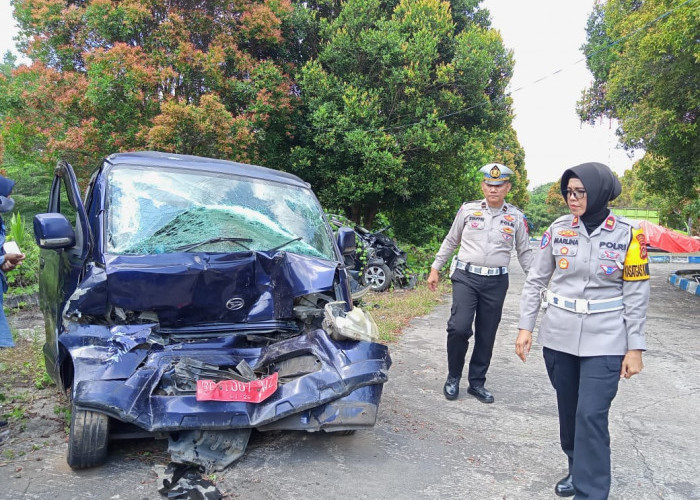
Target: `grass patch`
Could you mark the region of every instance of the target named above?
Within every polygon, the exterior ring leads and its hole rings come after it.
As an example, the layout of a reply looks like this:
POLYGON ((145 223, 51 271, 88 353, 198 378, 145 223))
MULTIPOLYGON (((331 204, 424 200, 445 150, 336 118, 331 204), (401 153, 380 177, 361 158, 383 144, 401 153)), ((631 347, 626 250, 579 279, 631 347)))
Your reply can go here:
POLYGON ((42 329, 36 328, 32 332, 14 336, 15 348, 5 348, 0 350, 0 373, 3 379, 0 386, 0 392, 8 387, 23 388, 33 386, 38 389, 42 389, 53 384, 45 369, 45 362, 43 353, 44 333, 42 329))
POLYGON ((53 413, 62 419, 66 426, 70 426, 71 414, 71 408, 68 406, 58 405, 53 408, 53 413))
POLYGON ((43 389, 53 384, 46 372, 42 350, 44 341, 42 332, 37 329, 29 334, 15 335, 15 347, 0 349, 0 403, 2 403, 2 416, 10 421, 20 422, 25 419, 24 408, 32 397, 32 391, 36 389, 43 389))
POLYGON ((405 328, 413 318, 426 315, 438 304, 445 303, 444 295, 451 293, 451 284, 449 280, 441 279, 438 285, 438 291, 432 292, 423 281, 411 290, 398 290, 393 288, 389 291, 380 293, 371 292, 364 296, 360 307, 371 313, 379 329, 380 341, 384 343, 391 343, 397 341, 405 328))

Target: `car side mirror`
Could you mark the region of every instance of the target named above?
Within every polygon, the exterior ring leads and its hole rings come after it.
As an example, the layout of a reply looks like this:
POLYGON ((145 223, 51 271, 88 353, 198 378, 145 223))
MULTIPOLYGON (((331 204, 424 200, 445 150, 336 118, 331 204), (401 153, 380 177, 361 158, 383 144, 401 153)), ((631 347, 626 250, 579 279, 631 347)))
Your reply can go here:
POLYGON ((343 255, 348 255, 354 253, 356 250, 356 246, 355 233, 353 229, 348 227, 340 227, 337 232, 337 243, 340 250, 343 255))
POLYGON ((36 243, 40 248, 47 249, 69 248, 75 246, 76 238, 73 228, 65 216, 59 213, 45 213, 35 215, 33 221, 33 225, 36 243))

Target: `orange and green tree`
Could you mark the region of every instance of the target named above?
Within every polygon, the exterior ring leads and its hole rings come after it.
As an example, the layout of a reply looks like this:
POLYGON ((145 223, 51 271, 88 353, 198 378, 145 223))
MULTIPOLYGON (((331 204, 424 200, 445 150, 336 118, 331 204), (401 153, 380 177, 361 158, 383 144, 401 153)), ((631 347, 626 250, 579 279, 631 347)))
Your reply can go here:
POLYGON ((516 171, 510 200, 523 207, 528 195, 523 151, 512 127, 511 101, 506 92, 513 68, 512 53, 504 48, 500 35, 490 27, 488 11, 479 8, 479 0, 348 0, 344 2, 273 0, 171 0, 13 0, 21 50, 32 62, 0 73, 0 148, 4 148, 3 165, 13 166, 15 178, 23 174, 22 189, 38 178, 47 190, 52 166, 59 157, 72 163, 83 183, 102 156, 118 151, 150 149, 252 162, 296 173, 311 183, 325 206, 370 226, 377 213, 390 220, 402 240, 421 243, 443 236, 460 202, 480 197, 478 168, 489 161, 505 163, 516 171))
POLYGON ((281 54, 289 52, 283 33, 294 9, 288 0, 220 0, 212 1, 94 0, 72 1, 48 0, 14 0, 15 16, 20 27, 20 45, 33 64, 18 67, 9 78, 0 79, 0 92, 6 153, 23 162, 40 160, 49 165, 60 156, 72 162, 83 179, 101 157, 111 152, 146 148, 263 163, 280 168, 281 149, 287 149, 297 97, 292 91, 292 65, 281 54))

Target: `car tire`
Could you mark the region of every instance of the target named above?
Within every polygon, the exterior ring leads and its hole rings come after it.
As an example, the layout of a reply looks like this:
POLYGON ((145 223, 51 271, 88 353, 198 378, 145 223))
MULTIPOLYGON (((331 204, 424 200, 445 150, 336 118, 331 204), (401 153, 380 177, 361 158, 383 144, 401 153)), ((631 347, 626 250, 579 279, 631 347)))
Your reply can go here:
POLYGON ((77 410, 74 405, 72 408, 67 460, 69 466, 73 469, 81 469, 93 467, 104 463, 107 457, 109 432, 109 417, 104 414, 88 410, 77 410))
POLYGON ((388 266, 384 264, 369 264, 365 270, 363 276, 364 283, 368 285, 373 291, 382 292, 386 290, 390 287, 392 279, 392 273, 388 266))

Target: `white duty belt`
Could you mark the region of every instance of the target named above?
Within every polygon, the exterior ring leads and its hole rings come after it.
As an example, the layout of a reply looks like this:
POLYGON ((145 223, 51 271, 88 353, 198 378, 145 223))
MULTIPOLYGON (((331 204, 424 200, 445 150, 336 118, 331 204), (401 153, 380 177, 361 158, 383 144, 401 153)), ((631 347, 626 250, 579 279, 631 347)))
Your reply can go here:
POLYGON ((456 259, 453 261, 453 265, 458 269, 464 270, 471 273, 480 275, 485 276, 492 276, 506 274, 508 273, 508 268, 504 266, 500 267, 494 267, 476 266, 469 263, 463 262, 456 259))
POLYGON ((544 302, 553 306, 576 313, 589 314, 614 311, 623 309, 623 297, 621 296, 607 299, 593 300, 568 298, 553 292, 549 290, 545 290, 544 298, 544 302))

